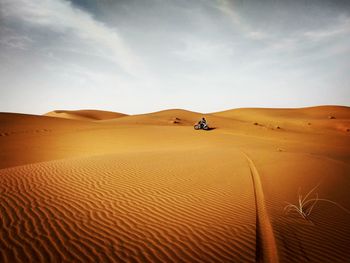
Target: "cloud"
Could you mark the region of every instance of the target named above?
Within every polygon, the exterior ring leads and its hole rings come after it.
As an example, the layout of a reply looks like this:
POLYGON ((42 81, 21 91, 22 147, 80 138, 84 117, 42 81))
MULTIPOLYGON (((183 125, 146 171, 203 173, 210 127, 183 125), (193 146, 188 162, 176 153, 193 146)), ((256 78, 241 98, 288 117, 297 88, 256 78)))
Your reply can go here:
MULTIPOLYGON (((74 7, 70 2, 61 0, 38 0, 34 1, 26 0, 1 0, 1 15, 8 27, 13 27, 4 32, 1 43, 14 48, 25 48, 31 41, 28 32, 32 35, 35 34, 41 34, 41 41, 44 34, 50 33, 54 35, 59 36, 61 41, 69 44, 69 52, 82 52, 108 60, 112 61, 129 74, 134 75, 145 70, 145 67, 140 59, 128 46, 124 40, 115 28, 111 28, 96 20, 88 13, 74 7), (22 31, 22 36, 11 34, 11 31, 22 31)), ((50 39, 46 39, 49 43, 50 39)), ((51 43, 53 47, 56 46, 51 43)), ((40 45, 40 43, 35 44, 40 45)))
POLYGON ((238 31, 241 34, 247 38, 254 39, 252 40, 257 40, 261 38, 262 37, 266 37, 266 33, 261 32, 254 29, 245 21, 242 18, 237 9, 235 6, 235 2, 234 1, 224 0, 217 0, 213 2, 213 7, 219 10, 222 14, 228 18, 234 30, 238 31))
POLYGON ((247 35, 248 38, 255 40, 262 40, 266 39, 270 37, 266 32, 258 31, 250 31, 247 35))
POLYGON ((235 25, 242 27, 242 26, 245 27, 245 24, 243 23, 241 18, 237 12, 235 12, 234 7, 233 1, 223 0, 217 0, 215 5, 213 6, 215 7, 223 13, 227 15, 235 25))
POLYGON ((329 26, 329 27, 316 30, 308 31, 304 32, 303 35, 306 39, 308 39, 312 41, 322 41, 336 38, 341 36, 348 35, 350 34, 350 17, 342 16, 337 19, 337 23, 335 25, 329 26))
POLYGON ((215 60, 223 59, 226 57, 231 56, 234 52, 232 46, 227 43, 213 40, 203 39, 199 39, 192 36, 188 36, 181 39, 184 44, 184 49, 178 50, 172 52, 180 58, 186 61, 197 61, 202 63, 208 61, 212 63, 214 59, 215 60))
POLYGON ((3 46, 14 49, 26 50, 30 45, 33 41, 29 36, 26 36, 19 34, 7 27, 0 27, 0 37, 1 35, 0 42, 0 46, 3 46))
POLYGON ((313 30, 304 29, 299 32, 286 36, 275 37, 272 41, 269 42, 269 47, 276 52, 285 52, 302 55, 304 57, 310 56, 315 57, 329 57, 337 54, 349 52, 350 50, 350 17, 339 17, 335 22, 326 27, 313 30))
POLYGON ((247 22, 242 16, 239 12, 239 8, 235 6, 235 1, 223 0, 217 0, 214 5, 214 9, 215 8, 219 10, 228 18, 234 29, 238 31, 243 37, 249 40, 256 41, 268 40, 272 37, 269 32, 261 30, 247 22))

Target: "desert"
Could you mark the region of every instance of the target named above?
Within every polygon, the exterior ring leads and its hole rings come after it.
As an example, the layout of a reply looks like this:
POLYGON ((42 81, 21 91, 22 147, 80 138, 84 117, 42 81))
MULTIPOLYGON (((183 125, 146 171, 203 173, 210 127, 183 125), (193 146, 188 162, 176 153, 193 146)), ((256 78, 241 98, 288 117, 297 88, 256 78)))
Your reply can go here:
POLYGON ((35 0, 0 0, 0 263, 58 263, 62 262, 215 263, 350 263, 350 0, 342 0, 35 0))
POLYGON ((93 110, 65 111, 54 111, 44 115, 31 115, 12 113, 0 113, 0 169, 1 216, 0 225, 0 262, 350 262, 350 224, 350 107, 340 106, 320 106, 294 109, 243 108, 211 113, 200 113, 176 109, 137 115, 130 115, 93 110), (212 130, 194 130, 193 126, 203 116, 212 130), (306 203, 297 211, 300 195, 306 203))

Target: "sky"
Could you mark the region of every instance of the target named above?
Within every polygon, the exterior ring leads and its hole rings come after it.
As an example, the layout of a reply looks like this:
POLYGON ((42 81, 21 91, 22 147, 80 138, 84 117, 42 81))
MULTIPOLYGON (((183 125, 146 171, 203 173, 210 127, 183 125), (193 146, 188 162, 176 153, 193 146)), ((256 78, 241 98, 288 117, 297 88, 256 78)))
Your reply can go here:
POLYGON ((96 109, 135 114, 174 108, 179 108, 202 112, 212 112, 241 107, 301 107, 319 105, 341 105, 350 106, 350 1, 342 0, 160 0, 0 0, 0 111, 41 114, 54 110, 96 109))

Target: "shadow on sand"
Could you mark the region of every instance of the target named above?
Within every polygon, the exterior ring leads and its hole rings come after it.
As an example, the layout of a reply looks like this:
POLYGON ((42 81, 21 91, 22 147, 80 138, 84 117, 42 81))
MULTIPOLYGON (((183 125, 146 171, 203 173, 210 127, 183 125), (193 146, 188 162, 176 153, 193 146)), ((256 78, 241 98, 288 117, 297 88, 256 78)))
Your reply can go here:
POLYGON ((196 131, 202 131, 200 130, 205 131, 209 131, 217 129, 216 127, 209 127, 211 128, 203 129, 199 129, 196 131))

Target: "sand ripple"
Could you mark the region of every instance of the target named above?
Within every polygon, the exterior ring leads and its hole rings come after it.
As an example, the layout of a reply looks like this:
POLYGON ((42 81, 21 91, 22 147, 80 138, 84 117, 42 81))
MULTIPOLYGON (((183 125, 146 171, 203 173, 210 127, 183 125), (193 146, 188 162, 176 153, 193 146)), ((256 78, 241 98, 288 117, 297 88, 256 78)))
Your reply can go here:
POLYGON ((1 213, 0 230, 1 262, 130 262, 254 262, 256 244, 255 207, 254 194, 248 167, 237 169, 237 164, 245 162, 243 157, 233 153, 221 155, 220 161, 213 165, 219 152, 163 152, 154 153, 134 153, 93 157, 41 163, 0 170, 1 213))

